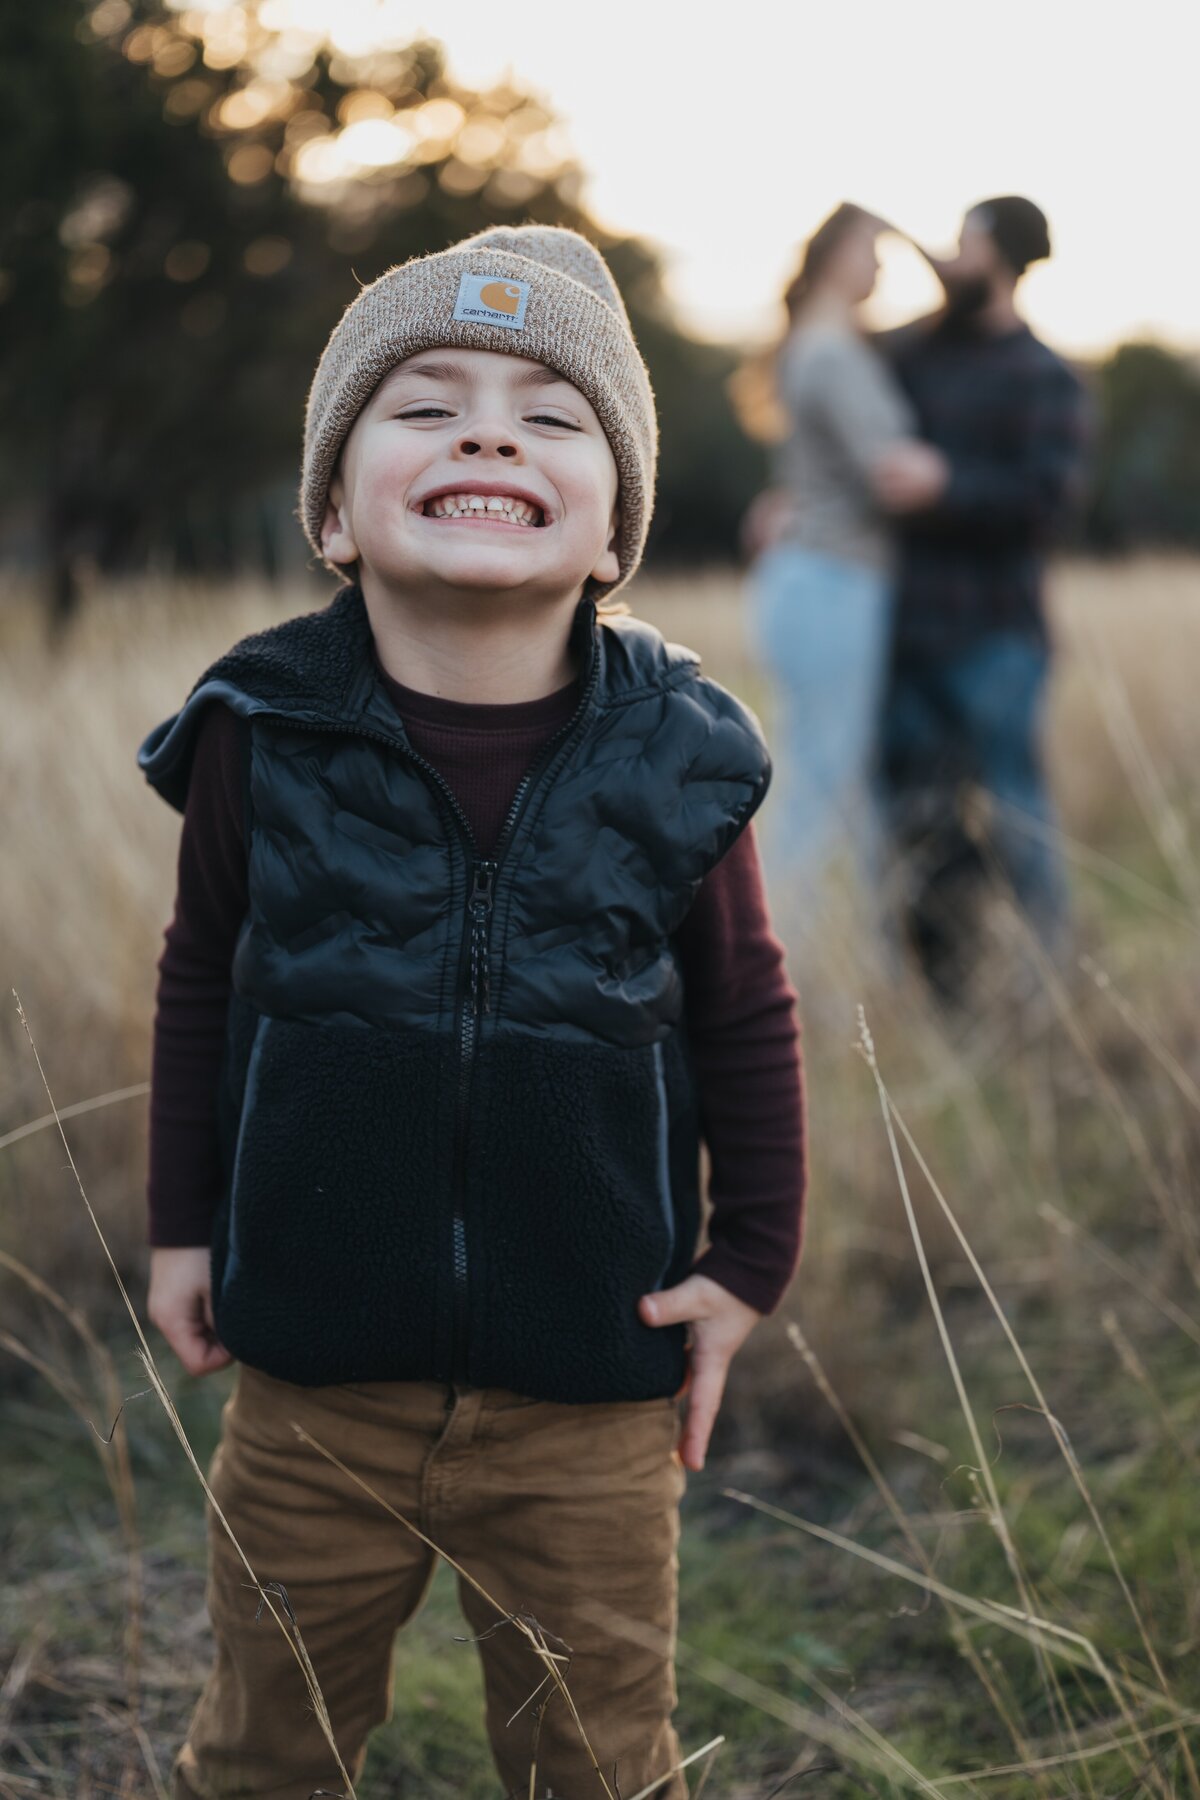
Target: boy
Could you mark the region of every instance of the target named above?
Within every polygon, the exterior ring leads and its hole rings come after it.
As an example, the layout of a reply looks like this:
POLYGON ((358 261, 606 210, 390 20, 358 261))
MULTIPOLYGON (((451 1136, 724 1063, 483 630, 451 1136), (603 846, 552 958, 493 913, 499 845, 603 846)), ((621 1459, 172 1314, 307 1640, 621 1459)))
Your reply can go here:
MULTIPOLYGON (((351 581, 325 610, 247 639, 217 663, 139 753, 148 780, 184 814, 179 893, 160 968, 152 1110, 150 1315, 193 1374, 240 1362, 213 1473, 213 1489, 260 1579, 286 1588, 349 1768, 388 1709, 391 1638, 422 1600, 434 1556, 294 1433, 298 1421, 509 1607, 572 1648, 568 1685, 602 1766, 629 1795, 657 1780, 667 1800, 687 1794, 670 1717, 680 1463, 700 1469, 731 1356, 788 1283, 798 1251, 803 1179, 801 1083, 792 993, 768 922, 750 821, 770 772, 755 720, 651 628, 595 612, 639 562, 653 495, 656 421, 648 382, 604 260, 572 232, 500 229, 388 272, 351 304, 327 345, 309 395, 301 508, 312 547, 351 581), (713 1158, 711 1247, 695 1265, 700 1125, 713 1158), (587 1616, 596 1600, 633 1624, 610 1636, 587 1616), (678 1407, 690 1331, 690 1403, 677 1455, 678 1407)), ((175 1768, 175 1797, 308 1796, 341 1786, 287 1642, 258 1606, 223 1532, 213 1530, 209 1595, 218 1656, 175 1768)), ((462 1584, 463 1609, 481 1640, 490 1742, 505 1789, 527 1791, 540 1664, 523 1637, 462 1584)), ((601 1791, 567 1707, 551 1698, 537 1738, 538 1792, 571 1797, 601 1791)))

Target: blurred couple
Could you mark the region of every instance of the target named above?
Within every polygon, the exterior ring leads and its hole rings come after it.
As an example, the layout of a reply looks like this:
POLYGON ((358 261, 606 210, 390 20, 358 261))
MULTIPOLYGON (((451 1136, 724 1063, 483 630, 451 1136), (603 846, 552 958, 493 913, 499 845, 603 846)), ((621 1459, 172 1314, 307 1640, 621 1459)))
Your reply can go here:
POLYGON ((1044 946, 1061 948, 1065 924, 1065 890, 1039 747, 1039 723, 1049 659, 1040 570, 1044 548, 1069 514, 1081 483, 1085 415, 1083 389, 1066 365, 1033 334, 1018 312, 1017 289, 1026 269, 1051 254, 1047 219, 1029 199, 1004 195, 967 212, 955 256, 943 260, 920 248, 944 288, 939 310, 891 333, 869 336, 860 315, 879 274, 877 239, 895 226, 854 205, 843 204, 812 234, 784 297, 788 323, 767 370, 779 420, 772 486, 750 509, 746 545, 753 555, 752 616, 760 654, 779 693, 775 727, 781 766, 775 806, 776 868, 800 909, 809 910, 838 846, 852 845, 875 919, 911 946, 933 990, 950 1004, 966 1001, 979 951, 978 913, 986 877, 1001 877, 1044 946), (885 866, 897 885, 878 906, 885 866), (967 814, 969 795, 982 801, 974 829, 967 814))

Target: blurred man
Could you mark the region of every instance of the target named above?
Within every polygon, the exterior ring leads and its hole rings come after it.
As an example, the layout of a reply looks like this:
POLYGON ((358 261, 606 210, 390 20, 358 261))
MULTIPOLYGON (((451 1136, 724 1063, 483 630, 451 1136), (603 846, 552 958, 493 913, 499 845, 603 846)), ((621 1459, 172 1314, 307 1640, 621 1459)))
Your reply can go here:
POLYGON ((998 875, 1047 949, 1062 947, 1066 899, 1039 748, 1039 722, 1050 657, 1042 595, 1043 552, 1068 517, 1081 485, 1085 431, 1085 395, 1073 373, 1027 327, 1016 308, 1017 285, 1028 267, 1051 254, 1047 220, 1032 201, 1011 195, 974 206, 965 219, 954 260, 929 259, 947 294, 943 310, 881 340, 916 414, 920 435, 943 454, 948 468, 934 503, 912 491, 905 468, 879 471, 884 501, 901 520, 901 554, 895 636, 883 734, 885 806, 905 873, 905 926, 934 990, 951 1003, 964 1001, 979 955, 979 911, 984 879, 998 875))

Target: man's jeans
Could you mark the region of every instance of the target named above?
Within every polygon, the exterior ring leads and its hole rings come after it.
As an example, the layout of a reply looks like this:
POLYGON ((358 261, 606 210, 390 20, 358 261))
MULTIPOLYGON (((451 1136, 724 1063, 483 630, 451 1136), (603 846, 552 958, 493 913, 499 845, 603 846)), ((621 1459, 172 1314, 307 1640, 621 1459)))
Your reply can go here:
POLYGON ((1061 947, 1066 921, 1066 891, 1040 753, 1040 719, 1049 665, 1049 651, 1037 637, 1015 634, 992 634, 959 649, 902 645, 894 655, 884 728, 885 801, 894 846, 901 852, 907 875, 908 929, 930 980, 950 999, 960 994, 978 946, 973 917, 984 884, 1007 886, 1041 941, 1052 953, 1061 947), (963 815, 973 789, 981 801, 980 830, 972 834, 963 815))

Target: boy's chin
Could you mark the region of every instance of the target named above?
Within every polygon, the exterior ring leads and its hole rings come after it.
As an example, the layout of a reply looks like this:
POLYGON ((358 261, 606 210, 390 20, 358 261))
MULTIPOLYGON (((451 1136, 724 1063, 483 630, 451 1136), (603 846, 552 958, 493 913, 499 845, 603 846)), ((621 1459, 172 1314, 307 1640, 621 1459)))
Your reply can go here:
POLYGON ((482 547, 454 550, 420 559, 405 558, 402 568, 396 567, 395 578, 402 585, 434 585, 463 592, 489 593, 514 592, 526 587, 554 593, 582 592, 587 571, 578 574, 546 564, 536 555, 522 554, 524 546, 503 547, 493 550, 482 547))

